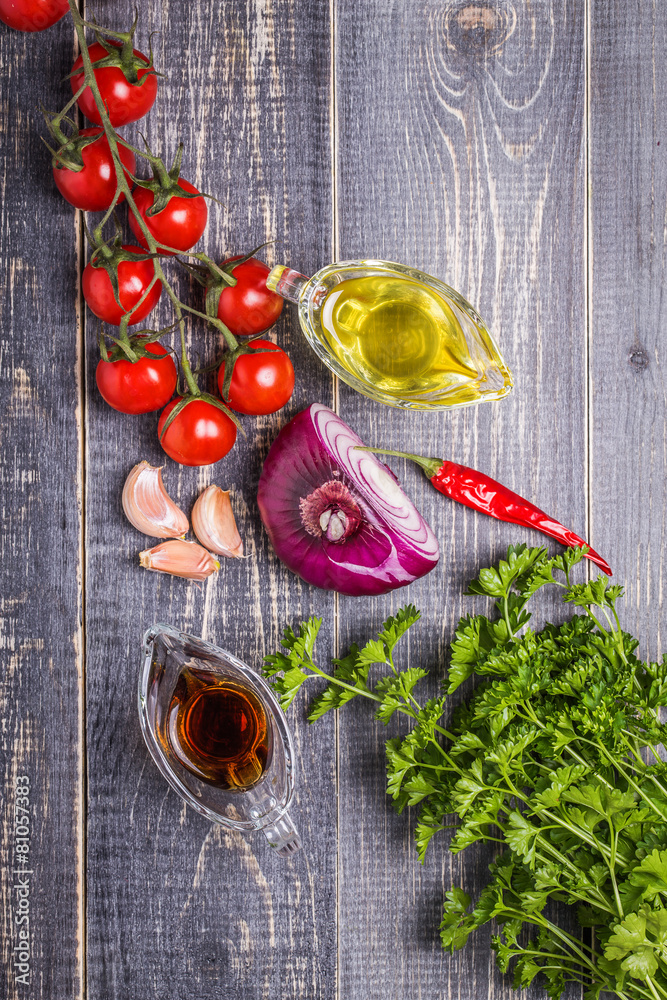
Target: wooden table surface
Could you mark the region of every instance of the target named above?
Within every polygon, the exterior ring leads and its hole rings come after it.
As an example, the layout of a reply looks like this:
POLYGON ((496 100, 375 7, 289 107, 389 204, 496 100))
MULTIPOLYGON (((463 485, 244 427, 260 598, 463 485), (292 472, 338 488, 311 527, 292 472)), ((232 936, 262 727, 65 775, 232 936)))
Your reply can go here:
MULTIPOLYGON (((95 387, 97 324, 80 299, 79 276, 85 255, 82 220, 56 193, 40 131, 39 101, 56 110, 67 101, 74 40, 68 20, 34 37, 0 27, 2 444, 1 721, 2 997, 53 1000, 260 1000, 425 1000, 508 996, 510 983, 495 970, 487 933, 452 959, 439 948, 438 925, 444 893, 452 884, 480 887, 490 855, 473 849, 453 857, 441 838, 420 867, 411 839, 412 817, 395 815, 384 792, 383 728, 362 704, 308 727, 302 699, 289 712, 298 758, 298 789, 293 810, 305 849, 287 863, 274 855, 260 834, 247 839, 208 824, 169 791, 143 745, 135 706, 143 629, 163 620, 223 645, 254 666, 276 648, 283 626, 315 613, 325 620, 318 646, 322 657, 370 635, 382 619, 409 599, 424 612, 405 650, 440 682, 455 621, 471 605, 463 584, 510 542, 540 543, 541 536, 486 519, 439 496, 415 467, 393 465, 442 543, 438 568, 413 586, 378 599, 343 598, 305 585, 277 562, 259 519, 255 494, 262 461, 279 427, 311 401, 332 405, 367 442, 456 459, 495 476, 589 538, 627 588, 623 624, 641 637, 644 655, 660 648, 667 442, 663 289, 667 206, 667 13, 656 0, 143 0, 137 46, 154 30, 155 63, 167 75, 145 127, 150 143, 167 157, 185 140, 184 176, 216 196, 203 246, 215 258, 276 239, 268 254, 309 274, 335 259, 378 257, 416 265, 456 286, 483 314, 515 375, 516 391, 504 401, 443 413, 405 413, 375 404, 335 381, 306 345, 290 306, 273 331, 298 371, 295 395, 280 415, 246 420, 248 435, 220 465, 196 471, 165 462, 167 488, 187 508, 210 481, 231 489, 248 559, 226 563, 204 587, 140 570, 136 555, 146 542, 124 519, 119 499, 125 475, 139 459, 162 462, 153 415, 129 419, 105 406, 95 387), (21 774, 30 786, 30 985, 16 979, 15 796, 21 774)), ((204 361, 217 353, 212 333, 193 324, 189 343, 204 361)), ((99 19, 122 28, 130 10, 107 1, 94 6, 99 19)))

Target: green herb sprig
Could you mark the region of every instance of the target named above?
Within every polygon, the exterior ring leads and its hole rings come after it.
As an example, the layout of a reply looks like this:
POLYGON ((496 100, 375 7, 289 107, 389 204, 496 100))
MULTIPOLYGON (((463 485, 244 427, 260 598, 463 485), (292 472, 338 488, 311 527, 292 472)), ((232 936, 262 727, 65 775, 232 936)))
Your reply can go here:
POLYGON ((541 973, 548 996, 557 1000, 571 981, 585 986, 585 1000, 596 1000, 606 991, 627 1000, 667 1000, 667 766, 658 752, 667 734, 657 712, 667 703, 667 660, 645 663, 636 658, 637 640, 622 630, 615 605, 623 591, 603 577, 588 583, 571 583, 571 572, 583 555, 578 548, 549 559, 544 548, 509 547, 506 559, 481 571, 467 593, 494 599, 497 616, 469 615, 460 620, 452 645, 447 687, 441 696, 420 705, 413 691, 427 672, 419 667, 397 668, 394 658, 396 645, 421 616, 411 604, 386 621, 378 637, 333 662, 333 673, 324 672, 313 660, 320 620, 312 617, 297 630, 285 629, 282 651, 266 659, 265 671, 286 708, 308 678, 323 677, 328 683, 310 705, 310 722, 360 695, 376 702, 376 717, 386 724, 397 711, 414 720, 409 734, 386 741, 388 790, 399 810, 417 805, 416 844, 421 859, 435 834, 455 828, 449 847, 455 853, 479 841, 498 845, 489 880, 474 904, 462 887, 447 891, 441 928, 442 946, 451 951, 464 946, 471 933, 493 919, 499 927, 492 944, 503 972, 513 963, 514 986, 527 987, 541 973), (576 612, 561 624, 532 629, 527 604, 542 587, 555 585, 576 612), (472 694, 445 720, 447 697, 473 675, 479 680, 472 694), (571 920, 565 927, 553 902, 573 906, 582 933, 573 935, 571 920), (369 678, 373 663, 387 668, 373 684, 369 678))

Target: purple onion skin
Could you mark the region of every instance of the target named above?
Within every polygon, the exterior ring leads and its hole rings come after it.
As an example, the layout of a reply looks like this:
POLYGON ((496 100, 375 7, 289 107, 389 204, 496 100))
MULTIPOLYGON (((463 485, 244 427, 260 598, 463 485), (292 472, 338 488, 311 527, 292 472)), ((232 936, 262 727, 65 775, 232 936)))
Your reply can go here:
POLYGON ((334 412, 320 404, 312 404, 282 429, 267 455, 258 486, 258 508, 274 549, 281 561, 308 583, 351 596, 380 595, 406 585, 432 571, 439 559, 438 541, 387 469, 371 453, 354 450, 364 443, 334 412), (347 504, 319 513, 330 497, 338 498, 343 493, 348 497, 347 504), (326 527, 335 541, 327 538, 326 527))

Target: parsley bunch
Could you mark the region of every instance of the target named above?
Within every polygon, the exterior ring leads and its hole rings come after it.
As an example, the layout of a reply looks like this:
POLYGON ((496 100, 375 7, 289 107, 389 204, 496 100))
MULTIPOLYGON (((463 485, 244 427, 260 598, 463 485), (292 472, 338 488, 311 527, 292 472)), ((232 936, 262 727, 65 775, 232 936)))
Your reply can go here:
POLYGON ((321 622, 315 618, 284 634, 283 651, 267 658, 265 669, 286 708, 308 677, 323 676, 329 683, 310 705, 310 722, 360 695, 377 702, 377 717, 386 723, 398 711, 415 720, 407 736, 387 741, 388 791, 400 811, 406 806, 419 806, 416 839, 420 859, 435 833, 455 827, 449 850, 456 852, 480 841, 498 844, 498 854, 490 869, 490 879, 474 904, 460 887, 448 891, 440 933, 445 949, 462 948, 473 931, 493 919, 500 926, 492 944, 503 972, 514 959, 514 987, 527 987, 541 972, 549 996, 557 1000, 569 982, 584 984, 588 1000, 610 991, 625 1000, 667 1000, 667 766, 658 752, 667 734, 657 710, 667 703, 667 656, 659 663, 644 663, 636 657, 637 641, 621 629, 615 605, 623 590, 603 577, 588 583, 571 583, 570 572, 583 556, 579 548, 550 559, 543 548, 510 547, 506 559, 480 572, 467 593, 494 598, 497 617, 470 615, 460 620, 452 646, 447 691, 421 706, 412 692, 426 671, 413 667, 400 670, 393 661, 396 644, 421 615, 411 604, 386 621, 378 637, 334 662, 331 675, 314 664, 314 644, 321 622), (545 584, 562 588, 562 599, 578 611, 564 623, 531 630, 527 603, 545 584), (480 679, 471 696, 455 710, 445 727, 446 698, 473 674, 480 679), (572 905, 582 932, 574 935, 554 914, 553 901, 572 905), (371 684, 369 673, 373 663, 387 668, 380 679, 371 684))

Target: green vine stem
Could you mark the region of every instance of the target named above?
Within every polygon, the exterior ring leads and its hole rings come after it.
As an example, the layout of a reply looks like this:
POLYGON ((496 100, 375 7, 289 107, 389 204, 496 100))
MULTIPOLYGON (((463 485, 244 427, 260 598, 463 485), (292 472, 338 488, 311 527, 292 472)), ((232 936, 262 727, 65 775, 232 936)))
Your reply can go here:
MULTIPOLYGON (((116 192, 111 206, 94 230, 94 236, 98 243, 102 243, 102 230, 110 218, 122 194, 123 195, 152 256, 155 270, 155 281, 159 280, 172 304, 180 336, 180 358, 181 370, 189 396, 197 397, 202 395, 195 378, 187 354, 185 339, 185 313, 203 320, 222 334, 229 350, 228 359, 232 366, 239 351, 243 350, 230 330, 216 317, 207 315, 179 299, 162 266, 160 255, 163 246, 157 243, 138 210, 118 150, 119 143, 147 161, 158 170, 164 169, 161 159, 146 151, 142 151, 120 137, 111 124, 106 106, 102 99, 95 75, 85 35, 86 27, 90 27, 102 34, 107 34, 124 41, 127 34, 104 29, 84 21, 74 0, 67 0, 78 39, 83 66, 83 83, 77 94, 68 103, 65 109, 50 120, 59 134, 61 121, 86 87, 90 87, 100 118, 102 128, 112 155, 116 177, 116 192)), ((118 338, 113 338, 129 359, 133 355, 127 330, 129 315, 136 307, 136 303, 124 316, 121 322, 118 338)), ((200 252, 187 255, 209 264, 213 270, 218 270, 217 265, 205 255, 200 252)), ((221 407, 231 416, 226 407, 221 407)), ((59 137, 64 137, 61 131, 59 137)))

